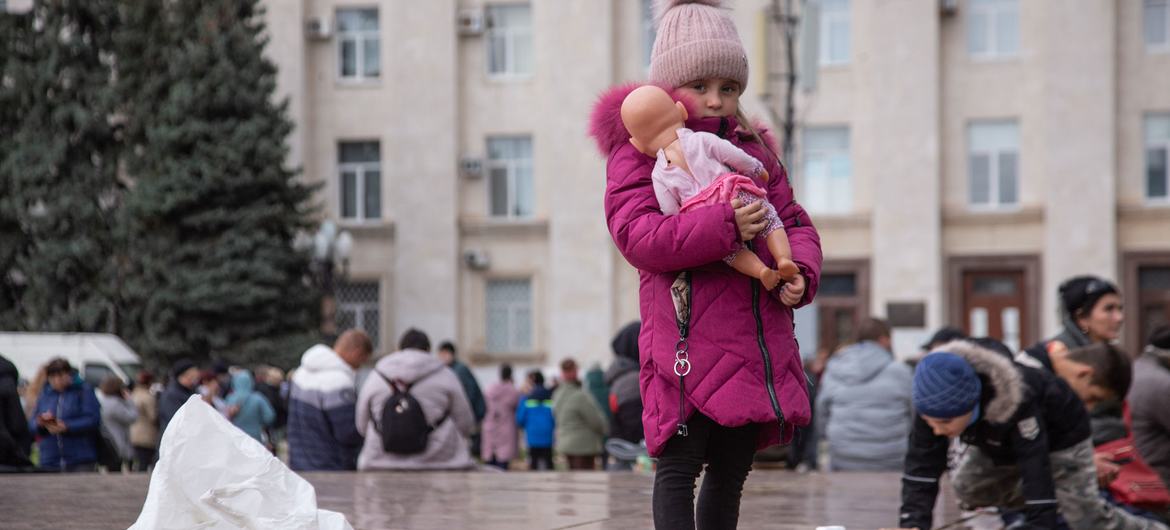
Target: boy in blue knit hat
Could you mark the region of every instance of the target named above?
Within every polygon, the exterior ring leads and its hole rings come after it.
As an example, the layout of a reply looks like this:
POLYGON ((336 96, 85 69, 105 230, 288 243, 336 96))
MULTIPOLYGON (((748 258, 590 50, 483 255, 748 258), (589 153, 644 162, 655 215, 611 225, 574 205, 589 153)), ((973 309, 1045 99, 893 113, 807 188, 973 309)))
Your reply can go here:
POLYGON ((899 527, 925 530, 932 527, 932 511, 938 491, 938 479, 946 468, 949 441, 957 437, 968 446, 951 478, 958 498, 965 507, 995 507, 1024 515, 1011 529, 1057 529, 1059 514, 1072 530, 1165 529, 1164 525, 1117 510, 1098 496, 1088 416, 1082 403, 1065 382, 1049 373, 1014 363, 1009 348, 989 338, 948 342, 924 357, 917 367, 913 382, 912 399, 917 413, 906 459, 899 527))

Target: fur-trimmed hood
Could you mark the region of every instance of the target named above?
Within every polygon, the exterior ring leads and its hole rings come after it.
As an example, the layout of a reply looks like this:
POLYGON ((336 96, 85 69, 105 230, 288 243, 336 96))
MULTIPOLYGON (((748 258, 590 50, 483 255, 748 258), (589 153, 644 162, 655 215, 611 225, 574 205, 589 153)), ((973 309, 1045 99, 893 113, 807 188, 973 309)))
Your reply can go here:
POLYGON ((930 353, 941 352, 949 352, 960 356, 970 364, 976 373, 984 377, 990 384, 991 388, 984 387, 984 395, 991 394, 990 400, 985 403, 982 413, 983 418, 993 423, 1005 423, 1011 420, 1024 399, 1024 382, 1019 370, 1012 359, 990 349, 985 348, 965 340, 956 340, 937 347, 930 353))
MULTIPOLYGON (((621 120, 620 109, 625 98, 636 88, 649 84, 658 86, 667 92, 673 100, 682 102, 688 113, 687 127, 696 119, 696 104, 680 90, 655 83, 645 82, 632 82, 615 86, 605 90, 598 96, 590 115, 589 136, 593 138, 602 156, 608 157, 614 149, 628 142, 630 135, 621 120)), ((770 130, 760 121, 752 119, 752 126, 774 154, 778 152, 777 144, 770 130)), ((743 140, 749 140, 752 136, 748 130, 742 127, 731 117, 736 127, 735 132, 743 140)))

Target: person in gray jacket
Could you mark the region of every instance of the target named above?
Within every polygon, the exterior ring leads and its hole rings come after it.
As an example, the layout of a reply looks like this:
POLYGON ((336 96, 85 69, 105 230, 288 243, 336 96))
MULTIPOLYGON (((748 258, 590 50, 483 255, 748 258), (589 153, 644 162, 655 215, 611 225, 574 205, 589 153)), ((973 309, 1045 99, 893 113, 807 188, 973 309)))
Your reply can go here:
POLYGON ((365 380, 357 399, 356 426, 365 436, 357 465, 358 470, 435 470, 466 469, 475 466, 469 451, 469 438, 476 426, 472 410, 458 377, 442 363, 438 357, 429 353, 430 341, 424 332, 411 328, 400 339, 399 350, 376 361, 373 374, 365 380), (425 450, 416 454, 397 454, 384 451, 380 424, 383 407, 392 390, 387 380, 409 387, 407 391, 416 399, 423 411, 426 421, 433 429, 429 435, 425 450))
POLYGON ((1170 487, 1170 407, 1166 407, 1170 389, 1170 326, 1164 325, 1152 332, 1144 352, 1134 363, 1134 379, 1128 395, 1132 416, 1132 427, 1135 444, 1140 454, 1149 466, 1155 470, 1166 485, 1170 487))
POLYGON ((890 326, 881 319, 871 318, 863 321, 859 327, 856 343, 842 348, 830 359, 823 375, 815 406, 818 434, 828 441, 831 471, 898 471, 902 469, 913 417, 911 398, 913 373, 907 365, 894 359, 891 349, 890 326))

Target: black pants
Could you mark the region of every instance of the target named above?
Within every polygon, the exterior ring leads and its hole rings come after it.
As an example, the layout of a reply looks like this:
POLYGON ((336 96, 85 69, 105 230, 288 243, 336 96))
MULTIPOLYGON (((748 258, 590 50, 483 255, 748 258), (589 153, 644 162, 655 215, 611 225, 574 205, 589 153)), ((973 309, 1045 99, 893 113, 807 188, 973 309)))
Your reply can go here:
POLYGON ((157 450, 153 448, 134 446, 135 457, 134 466, 134 471, 141 472, 146 472, 153 466, 157 456, 157 450))
POLYGON ((667 443, 658 461, 653 494, 653 514, 655 527, 659 529, 692 529, 697 527, 702 530, 736 528, 743 485, 751 468, 760 424, 751 424, 734 428, 723 427, 704 415, 695 412, 687 421, 689 436, 674 435, 667 443), (699 496, 697 510, 694 503, 695 482, 706 463, 706 473, 699 496))
POLYGON ((529 469, 532 471, 549 470, 553 470, 553 451, 551 447, 545 448, 535 448, 531 447, 528 449, 529 455, 529 469))

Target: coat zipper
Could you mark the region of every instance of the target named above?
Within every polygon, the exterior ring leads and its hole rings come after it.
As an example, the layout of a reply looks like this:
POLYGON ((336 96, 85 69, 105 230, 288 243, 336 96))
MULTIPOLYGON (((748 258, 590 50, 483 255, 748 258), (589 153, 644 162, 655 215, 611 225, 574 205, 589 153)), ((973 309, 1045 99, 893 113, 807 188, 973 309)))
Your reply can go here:
MULTIPOLYGON (((773 371, 769 352, 764 339, 762 319, 759 305, 760 291, 760 282, 749 278, 752 284, 752 298, 753 313, 756 325, 756 335, 757 341, 765 367, 765 385, 783 438, 783 430, 785 422, 785 418, 778 401, 773 382, 773 371)), ((753 242, 749 241, 746 246, 751 251, 755 252, 753 242)))

